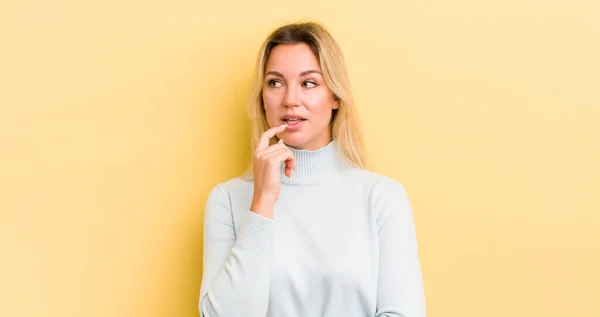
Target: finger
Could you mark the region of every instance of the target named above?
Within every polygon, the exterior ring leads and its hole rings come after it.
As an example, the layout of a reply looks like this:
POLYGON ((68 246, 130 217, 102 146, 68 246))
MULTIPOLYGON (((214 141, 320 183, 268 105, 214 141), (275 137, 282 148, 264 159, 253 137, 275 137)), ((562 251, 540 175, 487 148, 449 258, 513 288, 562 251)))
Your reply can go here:
POLYGON ((287 177, 291 177, 292 173, 292 169, 286 166, 285 171, 284 169, 284 173, 287 177))
MULTIPOLYGON (((291 175, 291 171, 296 168, 295 163, 295 157, 292 153, 293 159, 289 159, 285 161, 286 165, 286 174, 287 176, 287 171, 289 167, 290 176, 291 175)), ((281 138, 280 140, 281 141, 277 142, 283 144, 283 140, 281 138)), ((287 148, 289 152, 289 147, 288 149, 286 145, 286 150, 287 148)), ((291 154, 291 151, 290 152, 291 154)))
POLYGON ((269 140, 278 133, 285 131, 287 125, 283 125, 275 127, 274 127, 262 133, 257 146, 256 151, 262 150, 267 148, 269 144, 269 140))
MULTIPOLYGON (((290 152, 288 148, 277 147, 277 145, 273 145, 265 150, 266 151, 262 153, 261 158, 267 160, 271 159, 278 160, 282 153, 290 152), (269 150, 271 151, 267 152, 265 152, 269 150)), ((278 162, 282 162, 285 160, 281 160, 278 162)))
POLYGON ((285 170, 284 172, 287 177, 291 177, 292 172, 295 168, 295 160, 289 159, 285 161, 285 170))
POLYGON ((270 160, 272 159, 280 163, 285 161, 286 169, 291 169, 289 170, 295 169, 296 165, 295 164, 295 157, 293 153, 287 148, 283 149, 282 149, 274 151, 263 157, 265 158, 263 159, 270 160))
POLYGON ((256 153, 259 157, 273 152, 273 151, 281 149, 287 149, 287 146, 280 141, 276 144, 272 145, 261 151, 256 152, 256 153))
POLYGON ((284 172, 287 177, 291 177, 291 175, 294 168, 295 170, 294 161, 295 160, 288 159, 284 161, 285 167, 284 172))

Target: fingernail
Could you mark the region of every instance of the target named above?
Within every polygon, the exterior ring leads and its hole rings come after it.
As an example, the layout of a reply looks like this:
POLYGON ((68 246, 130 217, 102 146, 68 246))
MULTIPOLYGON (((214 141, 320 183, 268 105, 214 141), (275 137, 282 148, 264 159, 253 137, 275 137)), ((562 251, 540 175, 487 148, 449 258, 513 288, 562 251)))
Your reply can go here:
POLYGON ((283 143, 283 140, 281 138, 278 143, 283 143))
POLYGON ((280 125, 279 127, 287 127, 287 124, 282 124, 284 125, 280 125))

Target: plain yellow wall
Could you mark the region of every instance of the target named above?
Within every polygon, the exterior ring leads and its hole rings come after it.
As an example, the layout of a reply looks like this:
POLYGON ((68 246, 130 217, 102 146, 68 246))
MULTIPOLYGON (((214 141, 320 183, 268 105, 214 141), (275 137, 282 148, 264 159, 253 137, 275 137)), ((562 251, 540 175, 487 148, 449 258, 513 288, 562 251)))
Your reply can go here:
POLYGON ((406 185, 414 207, 430 317, 571 316, 600 317, 600 6, 597 1, 441 1, 236 1, 3 1, 0 5, 0 316, 19 316, 195 316, 201 277, 203 209, 210 187, 243 171, 249 154, 248 127, 243 105, 249 88, 256 51, 266 34, 280 23, 316 18, 326 24, 344 49, 367 140, 373 170, 395 178, 406 185))

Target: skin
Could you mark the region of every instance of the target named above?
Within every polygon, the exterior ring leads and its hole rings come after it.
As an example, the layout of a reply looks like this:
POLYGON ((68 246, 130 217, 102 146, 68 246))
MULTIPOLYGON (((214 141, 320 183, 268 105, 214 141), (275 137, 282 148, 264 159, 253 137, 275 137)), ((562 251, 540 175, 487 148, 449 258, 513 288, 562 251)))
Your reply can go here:
POLYGON ((267 120, 271 127, 278 126, 286 123, 280 119, 287 114, 295 114, 307 119, 297 131, 285 131, 276 135, 286 144, 297 149, 310 150, 315 150, 327 145, 332 140, 329 131, 329 126, 333 109, 339 109, 339 103, 325 81, 318 61, 311 49, 306 43, 292 45, 279 45, 273 48, 266 65, 264 85, 262 94, 267 120))
POLYGON ((333 109, 339 109, 339 103, 325 82, 318 60, 308 45, 303 43, 291 45, 285 44, 276 46, 271 52, 266 67, 262 97, 267 120, 271 128, 262 134, 253 157, 254 175, 254 194, 250 210, 268 218, 273 218, 273 210, 280 193, 280 168, 282 161, 286 164, 285 173, 290 178, 295 167, 295 157, 286 145, 303 150, 315 150, 327 145, 331 142, 330 123, 333 109), (282 117, 290 114, 298 115, 306 119, 297 130, 288 130, 282 117), (269 146, 269 140, 276 135, 280 139, 279 143, 269 146))

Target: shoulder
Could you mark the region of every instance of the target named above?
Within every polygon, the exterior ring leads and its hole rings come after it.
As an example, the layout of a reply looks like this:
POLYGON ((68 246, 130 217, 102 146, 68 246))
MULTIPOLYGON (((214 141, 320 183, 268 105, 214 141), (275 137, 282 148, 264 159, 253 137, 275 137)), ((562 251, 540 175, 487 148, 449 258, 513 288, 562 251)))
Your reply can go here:
POLYGON ((365 190, 369 190, 383 200, 394 198, 392 197, 406 196, 406 192, 403 183, 391 177, 365 169, 353 168, 348 170, 347 177, 349 177, 349 181, 361 184, 365 190))
POLYGON ((391 177, 368 170, 364 169, 355 169, 348 170, 347 177, 349 177, 348 181, 360 186, 368 198, 370 207, 376 216, 377 227, 380 228, 392 212, 398 212, 402 214, 408 214, 412 213, 409 199, 403 183, 391 177))
POLYGON ((253 191, 253 182, 254 181, 239 177, 236 177, 216 184, 212 188, 209 195, 209 200, 218 200, 224 202, 228 204, 230 208, 238 202, 242 201, 242 202, 246 201, 252 197, 253 191))
POLYGON ((252 180, 246 179, 240 177, 236 177, 219 183, 214 186, 212 190, 219 190, 223 192, 228 194, 246 191, 253 188, 253 184, 252 180))

